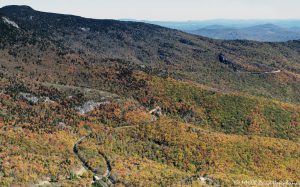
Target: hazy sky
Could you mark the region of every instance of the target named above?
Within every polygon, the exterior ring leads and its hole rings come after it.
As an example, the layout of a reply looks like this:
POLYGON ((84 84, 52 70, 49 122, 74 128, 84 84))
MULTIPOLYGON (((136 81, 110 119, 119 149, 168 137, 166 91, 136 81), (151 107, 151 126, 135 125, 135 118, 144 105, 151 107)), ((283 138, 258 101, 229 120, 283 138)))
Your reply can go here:
POLYGON ((93 18, 106 18, 117 19, 128 18, 137 19, 179 21, 216 19, 220 18, 225 19, 300 19, 300 0, 0 0, 0 6, 10 5, 14 4, 21 5, 28 5, 37 10, 78 15, 93 18))

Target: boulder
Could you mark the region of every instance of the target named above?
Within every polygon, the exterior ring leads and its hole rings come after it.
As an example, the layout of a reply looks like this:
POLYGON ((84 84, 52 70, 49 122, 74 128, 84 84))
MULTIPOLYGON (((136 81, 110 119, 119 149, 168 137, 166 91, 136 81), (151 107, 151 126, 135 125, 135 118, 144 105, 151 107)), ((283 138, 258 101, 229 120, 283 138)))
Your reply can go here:
POLYGON ((225 60, 227 60, 223 54, 221 52, 218 57, 220 62, 223 63, 224 63, 225 60))
POLYGON ((158 105, 157 107, 150 111, 149 113, 154 116, 158 117, 162 116, 162 110, 158 105))

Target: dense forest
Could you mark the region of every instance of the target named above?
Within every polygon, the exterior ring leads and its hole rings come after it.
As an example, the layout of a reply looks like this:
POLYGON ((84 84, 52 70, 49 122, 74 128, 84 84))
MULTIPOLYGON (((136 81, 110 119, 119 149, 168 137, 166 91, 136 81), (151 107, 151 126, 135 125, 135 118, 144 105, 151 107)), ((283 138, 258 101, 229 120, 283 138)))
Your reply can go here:
POLYGON ((0 186, 30 186, 34 185, 73 186, 238 186, 235 181, 251 180, 300 182, 300 86, 299 40, 282 43, 265 43, 245 41, 228 41, 214 40, 148 24, 107 20, 95 20, 72 16, 39 12, 27 7, 9 6, 0 9, 0 182, 0 186), (221 52, 226 60, 219 60, 221 52))

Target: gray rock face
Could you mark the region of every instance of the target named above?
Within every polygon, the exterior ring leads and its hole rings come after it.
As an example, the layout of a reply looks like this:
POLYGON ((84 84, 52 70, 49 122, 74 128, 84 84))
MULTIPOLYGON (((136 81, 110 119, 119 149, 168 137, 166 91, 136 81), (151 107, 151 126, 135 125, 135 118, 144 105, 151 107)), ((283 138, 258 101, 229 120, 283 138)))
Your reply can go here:
POLYGON ((203 183, 205 183, 205 184, 214 186, 219 187, 220 185, 219 181, 216 181, 211 178, 210 178, 207 176, 202 176, 197 179, 199 180, 203 183))
POLYGON ((29 102, 29 103, 36 104, 39 102, 39 98, 29 93, 26 93, 22 92, 18 94, 21 96, 22 100, 23 99, 29 102))
POLYGON ((181 181, 180 182, 181 185, 192 185, 194 181, 200 181, 203 185, 204 186, 208 186, 206 185, 212 186, 219 187, 221 186, 220 181, 216 180, 215 180, 211 178, 206 175, 204 176, 195 175, 184 179, 181 181))
POLYGON ((4 22, 5 23, 10 25, 18 29, 21 28, 13 21, 12 21, 5 17, 2 17, 2 19, 4 22))
POLYGON ((19 95, 20 97, 30 103, 35 105, 36 104, 41 103, 39 102, 50 103, 54 103, 54 101, 53 101, 48 97, 38 97, 30 93, 20 92, 19 95))
POLYGON ((81 106, 75 108, 79 113, 83 115, 90 112, 103 105, 109 104, 109 102, 108 101, 100 102, 96 102, 92 100, 88 101, 81 106))

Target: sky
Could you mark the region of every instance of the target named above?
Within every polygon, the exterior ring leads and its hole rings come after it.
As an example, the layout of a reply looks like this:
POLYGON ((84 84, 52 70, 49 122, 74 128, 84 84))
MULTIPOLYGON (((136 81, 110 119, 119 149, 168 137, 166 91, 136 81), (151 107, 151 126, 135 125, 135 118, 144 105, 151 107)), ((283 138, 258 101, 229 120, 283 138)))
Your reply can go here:
POLYGON ((60 13, 77 15, 90 18, 105 19, 134 19, 141 20, 164 21, 178 21, 224 19, 300 19, 300 13, 299 9, 300 5, 300 0, 0 0, 0 6, 13 5, 27 5, 37 10, 48 12, 60 13))

